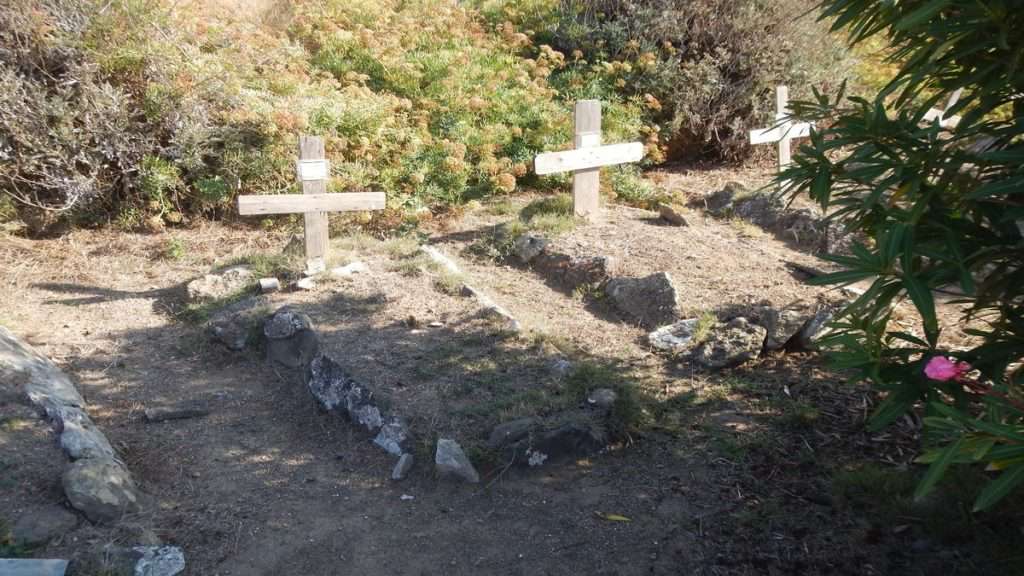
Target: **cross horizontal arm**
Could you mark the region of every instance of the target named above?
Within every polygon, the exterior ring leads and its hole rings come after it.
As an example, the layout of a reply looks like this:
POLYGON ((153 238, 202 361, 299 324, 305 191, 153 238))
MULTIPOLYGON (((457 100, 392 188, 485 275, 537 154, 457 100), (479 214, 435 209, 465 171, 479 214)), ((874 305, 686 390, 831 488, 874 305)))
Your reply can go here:
POLYGON ((750 140, 750 144, 754 145, 774 142, 778 142, 784 138, 800 138, 809 136, 812 125, 808 123, 787 124, 789 123, 765 129, 753 130, 749 131, 750 140))
POLYGON ((541 175, 590 169, 611 165, 638 161, 642 159, 644 154, 644 147, 642 143, 634 142, 576 149, 572 150, 539 154, 535 159, 534 165, 535 173, 541 175))
POLYGON ((382 192, 361 192, 357 193, 256 195, 238 196, 238 209, 240 215, 260 215, 294 213, 355 211, 384 209, 386 204, 386 195, 382 192))

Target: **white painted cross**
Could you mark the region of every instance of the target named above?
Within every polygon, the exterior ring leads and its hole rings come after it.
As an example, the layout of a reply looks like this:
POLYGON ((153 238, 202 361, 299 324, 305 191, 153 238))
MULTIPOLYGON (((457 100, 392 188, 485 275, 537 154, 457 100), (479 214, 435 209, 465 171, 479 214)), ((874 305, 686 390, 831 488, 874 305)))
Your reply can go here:
POLYGON ((295 213, 303 213, 307 273, 315 273, 324 271, 329 237, 327 212, 380 210, 385 208, 386 197, 384 192, 339 193, 335 194, 326 193, 326 186, 330 171, 322 138, 314 136, 301 136, 299 140, 299 160, 297 164, 297 173, 302 185, 303 194, 253 195, 238 197, 239 215, 261 215, 295 213))
POLYGON ((944 107, 940 109, 938 108, 932 108, 928 110, 923 117, 923 120, 930 123, 937 118, 939 121, 939 125, 944 128, 949 127, 956 127, 962 118, 957 115, 947 116, 947 112, 956 104, 960 97, 963 89, 961 88, 953 92, 949 97, 944 107))
POLYGON ((795 123, 789 118, 790 112, 788 106, 788 88, 784 86, 776 86, 776 118, 777 124, 770 128, 749 131, 750 143, 753 145, 777 142, 778 150, 778 166, 780 171, 791 163, 791 139, 809 136, 813 124, 807 123, 795 123))
POLYGON ((644 157, 644 145, 637 142, 601 146, 601 104, 599 100, 576 101, 574 113, 574 149, 568 151, 544 153, 537 155, 534 162, 535 174, 542 175, 573 171, 573 202, 575 215, 589 219, 596 218, 600 214, 599 197, 599 167, 638 161, 644 157))

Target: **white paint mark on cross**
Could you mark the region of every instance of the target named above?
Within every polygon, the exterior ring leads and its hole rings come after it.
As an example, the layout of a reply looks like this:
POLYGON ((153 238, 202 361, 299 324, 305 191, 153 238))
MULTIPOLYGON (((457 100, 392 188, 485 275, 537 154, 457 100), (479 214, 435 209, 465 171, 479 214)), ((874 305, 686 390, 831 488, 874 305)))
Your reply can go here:
POLYGON ((962 88, 956 90, 951 94, 943 108, 932 108, 928 110, 923 117, 923 121, 930 122, 939 119, 939 125, 944 128, 949 127, 955 127, 959 124, 961 117, 957 115, 948 115, 948 111, 957 103, 962 93, 962 88))
POLYGON ((601 146, 601 105, 599 100, 582 100, 575 103, 574 126, 574 150, 539 154, 534 161, 535 174, 542 175, 565 172, 573 172, 573 202, 575 215, 589 219, 597 217, 600 211, 599 200, 599 167, 638 161, 644 157, 644 145, 639 142, 608 145, 601 146))
POLYGON ((791 163, 791 140, 795 138, 808 137, 813 124, 807 123, 795 123, 789 118, 790 112, 788 106, 788 88, 784 86, 776 86, 776 118, 777 124, 770 128, 749 131, 750 143, 753 145, 777 142, 778 150, 778 166, 780 171, 791 163))
POLYGON ((301 136, 299 142, 299 160, 296 165, 297 175, 302 185, 303 194, 260 195, 238 196, 239 215, 261 215, 295 213, 303 213, 307 273, 315 273, 324 271, 329 237, 327 212, 380 210, 385 208, 386 197, 384 192, 371 192, 326 194, 326 186, 329 175, 329 164, 325 157, 323 138, 312 136, 301 136))

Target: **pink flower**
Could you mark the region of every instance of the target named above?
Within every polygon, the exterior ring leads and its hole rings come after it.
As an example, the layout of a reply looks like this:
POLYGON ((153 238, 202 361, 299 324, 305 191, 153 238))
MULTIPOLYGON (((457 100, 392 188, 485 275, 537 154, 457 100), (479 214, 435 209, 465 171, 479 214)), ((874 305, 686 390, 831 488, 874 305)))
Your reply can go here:
POLYGON ((952 359, 939 356, 935 356, 929 360, 924 370, 926 376, 931 379, 939 381, 960 380, 969 372, 973 369, 969 363, 965 362, 956 362, 952 359))

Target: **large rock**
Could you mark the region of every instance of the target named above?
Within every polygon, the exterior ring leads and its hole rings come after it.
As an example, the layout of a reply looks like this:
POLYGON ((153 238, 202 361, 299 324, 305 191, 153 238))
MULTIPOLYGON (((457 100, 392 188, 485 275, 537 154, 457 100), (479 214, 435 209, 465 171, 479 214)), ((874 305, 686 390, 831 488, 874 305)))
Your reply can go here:
POLYGON ((404 421, 397 417, 392 417, 383 425, 374 440, 374 444, 393 455, 400 456, 404 453, 411 436, 408 427, 404 421))
POLYGON ((492 449, 498 449, 503 447, 520 441, 529 436, 532 430, 537 427, 537 420, 531 417, 525 417, 500 424, 493 429, 488 438, 488 447, 492 449))
POLYGON ((53 363, 30 346, 13 335, 9 330, 0 325, 0 380, 11 383, 22 391, 32 403, 49 413, 62 407, 85 407, 85 402, 70 379, 53 363))
POLYGON ((253 286, 257 280, 253 272, 248 266, 234 266, 217 273, 205 275, 188 283, 187 288, 188 299, 192 302, 199 303, 222 299, 239 293, 253 286))
POLYGON ((648 341, 653 348, 659 351, 675 355, 687 353, 697 344, 696 337, 696 332, 700 322, 698 318, 682 320, 662 327, 648 334, 648 341))
POLYGON ((114 459, 116 455, 112 447, 104 435, 95 425, 91 419, 82 409, 75 407, 61 409, 53 413, 60 415, 55 420, 59 421, 60 433, 60 444, 62 448, 72 460, 87 458, 95 458, 114 459))
POLYGON ((694 361, 708 368, 722 368, 738 365, 758 357, 763 347, 767 332, 764 327, 751 323, 745 318, 740 317, 732 320, 726 324, 717 326, 712 329, 706 340, 695 349, 692 356, 694 361))
POLYGON ((783 349, 788 341, 800 332, 805 324, 815 316, 815 311, 812 306, 804 302, 794 302, 780 309, 770 308, 762 312, 762 323, 766 330, 765 348, 771 351, 783 349))
POLYGON ((286 306, 276 311, 264 324, 263 332, 267 340, 266 345, 267 360, 292 368, 297 368, 307 365, 317 354, 320 348, 319 337, 313 328, 312 321, 305 314, 286 306))
POLYGON ((227 306, 213 314, 206 327, 213 338, 231 350, 240 351, 258 339, 262 322, 267 315, 269 300, 264 296, 253 296, 227 306))
POLYGON ((11 528, 11 534, 15 544, 28 548, 33 548, 42 546, 54 539, 64 535, 76 528, 79 522, 79 517, 61 506, 51 505, 31 509, 17 520, 11 528))
POLYGON ((551 282, 563 288, 571 290, 584 285, 600 285, 609 279, 615 272, 615 263, 612 258, 604 256, 571 256, 546 250, 536 256, 532 261, 534 269, 543 275, 551 282))
POLYGON ((736 182, 729 182, 722 189, 715 192, 705 198, 705 207, 708 212, 715 216, 722 217, 731 215, 735 201, 749 194, 748 189, 740 183, 736 182))
POLYGON ((90 520, 100 523, 110 523, 116 521, 126 514, 137 512, 139 508, 139 493, 129 473, 121 463, 110 459, 89 458, 76 461, 65 471, 62 482, 65 495, 74 508, 84 513, 90 520))
POLYGON ((680 317, 680 309, 677 294, 670 275, 666 272, 660 272, 641 278, 612 278, 605 286, 605 291, 617 309, 630 319, 648 329, 652 329, 675 322, 680 317))
POLYGON ((810 319, 803 325, 794 340, 795 345, 794 348, 798 350, 816 350, 818 347, 818 341, 829 333, 828 324, 834 317, 833 311, 828 309, 821 309, 810 319))
POLYGON ((440 438, 437 442, 435 457, 435 468, 439 476, 443 478, 456 478, 472 483, 478 483, 480 478, 478 473, 458 443, 450 439, 440 438))
POLYGON ((325 409, 331 411, 342 408, 351 421, 363 427, 370 432, 377 432, 384 424, 383 415, 373 400, 372 392, 349 376, 341 366, 325 354, 319 354, 309 362, 306 372, 306 382, 309 390, 325 409))
POLYGON ((529 234, 525 234, 516 238, 513 244, 513 253, 522 263, 529 263, 545 251, 548 244, 548 240, 542 237, 529 234))

